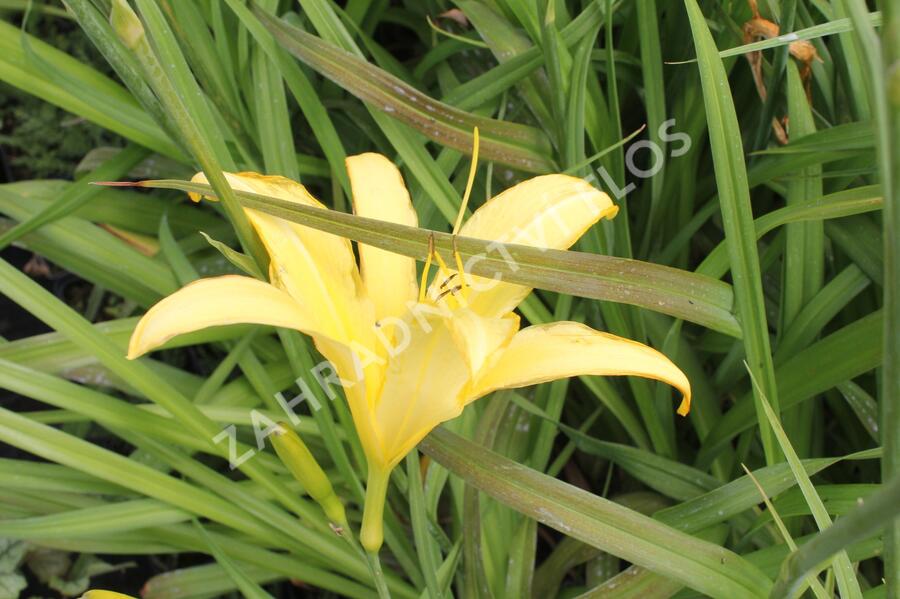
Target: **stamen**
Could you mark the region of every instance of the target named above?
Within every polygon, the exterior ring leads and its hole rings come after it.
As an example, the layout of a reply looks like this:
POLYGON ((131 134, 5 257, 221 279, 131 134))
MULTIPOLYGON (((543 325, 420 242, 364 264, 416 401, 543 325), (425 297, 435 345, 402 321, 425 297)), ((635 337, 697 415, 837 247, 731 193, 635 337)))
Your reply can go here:
POLYGON ((463 296, 467 291, 467 286, 464 268, 460 253, 459 252, 457 246, 457 239, 455 235, 452 237, 453 255, 455 260, 458 273, 460 276, 460 285, 463 296))
POLYGON ((479 129, 475 127, 473 133, 473 146, 472 159, 467 183, 456 221, 453 230, 453 234, 456 235, 460 229, 466 210, 473 185, 477 167, 479 147, 479 129))
POLYGON ((427 281, 430 268, 432 263, 432 259, 435 253, 434 246, 434 239, 433 235, 430 235, 429 240, 428 253, 423 270, 421 280, 418 301, 419 303, 423 303, 425 299, 427 281))
POLYGON ((443 281, 440 286, 440 289, 443 289, 447 287, 447 285, 460 273, 453 273, 443 281))
POLYGON ((448 268, 446 263, 443 259, 440 254, 437 250, 433 250, 433 254, 437 263, 438 261, 440 271, 447 276, 449 276, 450 269, 448 268))
MULTIPOLYGON (((446 290, 440 294, 439 299, 445 296, 449 292, 453 294, 453 296, 457 301, 460 306, 465 307, 467 304, 463 296, 457 296, 456 293, 461 287, 457 286, 449 290, 446 290)), ((443 273, 449 277, 449 269, 438 251, 434 251, 435 260, 439 263, 441 273, 443 273)))

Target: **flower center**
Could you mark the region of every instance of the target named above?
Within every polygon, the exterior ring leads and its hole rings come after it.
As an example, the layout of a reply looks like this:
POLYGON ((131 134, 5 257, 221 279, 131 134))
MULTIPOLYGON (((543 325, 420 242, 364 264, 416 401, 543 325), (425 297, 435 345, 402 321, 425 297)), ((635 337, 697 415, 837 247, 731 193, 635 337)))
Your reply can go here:
POLYGON ((431 299, 435 302, 440 301, 449 295, 448 299, 452 304, 450 308, 465 307, 468 288, 465 278, 465 271, 461 256, 456 246, 456 236, 462 224, 474 182, 477 166, 479 150, 479 129, 475 127, 473 133, 473 144, 472 159, 466 186, 455 223, 452 231, 453 253, 456 268, 456 272, 451 272, 441 255, 435 249, 433 235, 429 240, 429 248, 423 271, 420 285, 418 301, 421 303, 425 301, 427 293, 428 274, 433 260, 437 261, 439 267, 438 276, 443 276, 443 281, 438 289, 437 296, 431 299))

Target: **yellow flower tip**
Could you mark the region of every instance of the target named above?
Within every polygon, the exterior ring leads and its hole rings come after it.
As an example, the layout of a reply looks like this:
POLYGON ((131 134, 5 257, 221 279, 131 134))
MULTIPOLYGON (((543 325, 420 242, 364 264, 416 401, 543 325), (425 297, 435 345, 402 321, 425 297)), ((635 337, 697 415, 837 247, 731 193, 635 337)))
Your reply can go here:
POLYGON ((683 396, 683 398, 676 412, 681 416, 687 416, 690 411, 691 405, 691 396, 689 392, 683 396))
MULTIPOLYGON (((205 174, 202 171, 195 174, 191 179, 191 183, 208 184, 208 180, 205 174)), ((199 193, 193 192, 189 192, 188 195, 189 198, 192 202, 197 203, 201 202, 204 197, 211 200, 215 200, 215 198, 211 198, 207 196, 204 196, 199 193)))
POLYGON ((89 590, 82 595, 80 599, 135 599, 134 597, 113 591, 103 590, 89 590))
POLYGON ((130 337, 126 357, 129 360, 134 360, 149 352, 153 347, 147 343, 145 336, 145 326, 148 319, 148 311, 138 322, 130 337))
POLYGON ((140 324, 139 322, 138 328, 136 328, 130 339, 126 357, 129 360, 135 360, 148 351, 145 348, 141 347, 139 330, 140 324))

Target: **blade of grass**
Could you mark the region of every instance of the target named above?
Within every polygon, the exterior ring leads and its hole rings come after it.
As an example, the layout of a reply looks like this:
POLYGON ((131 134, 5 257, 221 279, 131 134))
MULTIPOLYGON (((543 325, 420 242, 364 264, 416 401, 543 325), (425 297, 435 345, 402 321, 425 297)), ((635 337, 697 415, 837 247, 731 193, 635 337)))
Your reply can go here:
MULTIPOLYGON (((884 201, 877 187, 871 186, 828 195, 815 200, 774 210, 754 220, 755 238, 759 239, 778 227, 789 224, 845 217, 883 209, 884 201)), ((723 242, 714 248, 697 268, 695 272, 701 273, 714 278, 721 278, 730 270, 727 242, 723 242)))
POLYGON ((422 442, 421 447, 431 457, 485 492, 533 518, 570 536, 680 581, 686 585, 714 597, 761 597, 769 592, 771 582, 739 556, 717 546, 679 532, 638 513, 527 468, 439 427, 422 442))
MULTIPOLYGON (((193 597, 227 596, 236 592, 244 593, 241 588, 230 574, 230 570, 218 563, 181 567, 152 577, 145 582, 141 593, 142 599, 171 599, 193 597)), ((240 566, 245 573, 247 581, 254 585, 276 582, 285 576, 269 569, 245 564, 240 566)), ((245 594, 244 596, 253 597, 253 595, 245 594)))
POLYGON ((154 499, 138 499, 111 503, 48 515, 0 521, 0 533, 6 538, 31 539, 48 538, 76 538, 80 536, 93 536, 106 533, 117 533, 183 522, 192 518, 190 513, 154 499))
MULTIPOLYGON (((788 328, 794 323, 801 310, 815 297, 824 284, 825 269, 824 226, 822 220, 790 224, 785 227, 785 243, 782 288, 783 297, 779 317, 779 336, 783 336, 788 328)), ((791 137, 801 137, 814 133, 816 129, 810 104, 797 65, 792 61, 787 64, 788 117, 791 137)), ((793 442, 794 449, 803 457, 810 455, 815 433, 813 429, 815 405, 808 402, 785 415, 784 426, 793 442)), ((796 177, 788 181, 786 198, 788 206, 799 204, 819 197, 823 194, 822 165, 813 165, 799 172, 796 177)))
POLYGON ((900 516, 900 476, 870 496, 866 502, 854 511, 838 520, 834 525, 819 533, 793 553, 782 564, 781 571, 772 590, 770 597, 774 599, 791 596, 796 591, 806 575, 819 567, 824 562, 850 545, 865 539, 892 525, 900 516))
POLYGON ((553 163, 546 158, 548 147, 540 132, 517 124, 474 116, 432 99, 390 74, 360 58, 298 28, 292 26, 260 9, 255 9, 255 15, 274 37, 279 44, 295 56, 368 104, 415 128, 434 141, 468 153, 472 146, 472 130, 477 126, 482 137, 480 149, 484 158, 497 161, 526 171, 543 173, 553 171, 553 163))
MULTIPOLYGON (((860 504, 865 502, 871 494, 881 488, 881 484, 867 483, 854 484, 853 483, 832 485, 824 484, 817 484, 816 489, 831 516, 842 516, 856 509, 860 504)), ((810 509, 799 489, 793 488, 781 495, 773 502, 781 518, 812 515, 810 509)), ((755 530, 771 521, 773 515, 762 513, 751 530, 755 530)))
MULTIPOLYGON (((883 314, 874 312, 844 327, 785 360, 776 370, 776 375, 783 393, 784 409, 789 408, 837 385, 878 367, 882 361, 883 314), (851 347, 855 349, 849 355, 846 349, 851 347)), ((737 402, 720 420, 705 439, 696 460, 696 466, 702 468, 708 465, 721 447, 738 434, 753 426, 754 396, 749 392, 737 402)))
MULTIPOLYGON (((762 404, 779 444, 809 506, 815 521, 820 531, 828 528, 833 524, 830 517, 806 471, 791 444, 775 413, 767 401, 762 404)), ((839 589, 841 597, 845 599, 861 599, 862 595, 854 568, 845 551, 839 551, 833 559, 832 564, 839 589)), ((752 372, 748 367, 753 385, 757 388, 757 392, 762 393, 752 372)))
POLYGON ((220 194, 223 206, 243 247, 261 266, 267 264, 267 255, 236 200, 222 172, 222 160, 227 168, 233 163, 225 147, 221 135, 210 122, 208 116, 198 120, 198 114, 207 115, 208 107, 188 67, 158 6, 150 0, 139 0, 138 5, 151 33, 150 40, 145 33, 144 26, 128 5, 121 0, 114 0, 112 21, 121 23, 117 35, 126 35, 126 46, 135 54, 167 113, 171 117, 183 139, 203 169, 212 185, 220 194), (171 65, 171 69, 164 68, 163 63, 171 65))
POLYGON ((543 49, 530 44, 528 38, 517 28, 506 20, 491 7, 483 3, 464 0, 459 2, 459 7, 471 22, 481 38, 487 43, 494 55, 501 64, 496 70, 504 72, 509 77, 501 77, 499 72, 494 74, 505 86, 490 95, 477 94, 477 100, 465 101, 466 92, 473 92, 481 86, 472 85, 478 81, 465 83, 447 95, 446 101, 453 105, 462 105, 469 109, 478 107, 478 100, 486 101, 510 86, 514 84, 538 122, 552 122, 551 110, 545 90, 548 86, 547 74, 542 70, 538 70, 543 61, 543 49))
POLYGON ((407 472, 409 491, 409 501, 413 531, 417 553, 428 591, 431 599, 440 599, 443 595, 443 591, 438 579, 438 573, 441 563, 441 557, 439 549, 432 536, 430 529, 434 524, 429 521, 425 506, 425 499, 422 486, 421 465, 418 452, 414 449, 406 457, 407 472))
MULTIPOLYGON (((162 295, 173 292, 177 287, 177 283, 169 270, 157 261, 147 256, 114 235, 78 218, 69 217, 44 225, 41 229, 28 234, 21 239, 22 243, 61 265, 102 286, 111 289, 143 305, 151 305, 162 295)), ((21 196, 0 189, 0 210, 24 223, 38 213, 40 204, 36 202, 25 202, 21 196)))
POLYGON ((660 128, 666 117, 665 87, 662 69, 662 56, 659 27, 657 16, 657 5, 655 0, 638 0, 635 4, 638 27, 645 110, 647 115, 648 135, 650 143, 660 150, 651 152, 653 158, 649 167, 654 173, 650 181, 650 206, 642 238, 640 255, 647 255, 657 227, 665 177, 666 143, 660 136, 660 128))
POLYGON ((117 179, 125 175, 148 155, 147 151, 137 146, 131 145, 66 189, 56 202, 52 203, 36 214, 0 236, 0 249, 4 248, 29 232, 74 211, 97 195, 98 187, 90 185, 91 182, 117 179))
POLYGON ((249 599, 272 599, 272 596, 267 592, 255 581, 246 574, 236 563, 232 561, 215 540, 197 520, 194 520, 194 527, 200 531, 202 537, 208 545, 210 552, 229 577, 240 591, 243 596, 249 599))
POLYGON ((336 174, 345 192, 349 194, 350 188, 344 165, 346 153, 332 120, 326 109, 305 73, 286 53, 277 46, 273 38, 248 8, 236 0, 226 0, 228 6, 235 14, 271 60, 277 60, 278 69, 299 106, 318 141, 328 161, 332 172, 336 174))
POLYGON ((701 471, 643 449, 636 448, 625 445, 598 440, 558 421, 538 406, 517 394, 511 394, 512 400, 524 410, 552 423, 572 439, 576 447, 586 453, 610 460, 649 487, 668 497, 683 501, 694 497, 716 487, 719 481, 701 471))
MULTIPOLYGON (((768 495, 761 484, 757 481, 750 470, 742 463, 742 468, 757 488, 765 504, 767 509, 777 526, 779 533, 792 552, 797 550, 797 546, 782 520, 778 512, 770 500, 768 495)), ((830 596, 822 586, 820 581, 815 576, 808 576, 806 580, 815 595, 818 599, 829 599, 830 596)))
POLYGON ((755 393, 760 433, 768 465, 780 461, 779 453, 761 405, 761 401, 771 401, 776 411, 779 406, 762 289, 762 280, 756 247, 750 198, 740 132, 727 77, 712 36, 696 0, 685 0, 698 59, 720 205, 735 286, 735 301, 742 329, 745 352, 754 373, 761 382, 761 393, 755 393))
POLYGON ((75 94, 29 67, 28 60, 19 43, 21 33, 18 28, 0 19, 0 79, 28 93, 35 95, 68 111, 83 117, 144 146, 176 159, 184 155, 135 102, 127 91, 91 68, 64 53, 29 35, 28 42, 32 50, 44 60, 55 65, 57 69, 67 72, 70 77, 83 82, 82 94, 75 94), (98 106, 114 108, 105 111, 98 106))
MULTIPOLYGON (((867 10, 865 3, 857 0, 842 0, 842 4, 854 27, 853 38, 856 51, 864 60, 859 71, 869 93, 870 108, 873 119, 879 173, 887 200, 883 222, 884 238, 884 283, 885 329, 888 333, 884 339, 884 384, 882 402, 882 437, 885 449, 885 456, 882 465, 882 479, 885 483, 900 478, 900 341, 894 332, 900 329, 900 293, 897 288, 900 277, 900 209, 896 206, 900 198, 900 82, 900 11, 895 3, 884 3, 883 46, 880 42, 872 25, 866 18, 867 10)), ((900 586, 900 522, 895 522, 888 528, 885 544, 885 578, 887 587, 895 593, 900 586)))
MULTIPOLYGON (((685 532, 695 532, 732 518, 751 508, 758 503, 758 493, 749 477, 742 476, 700 496, 677 505, 655 512, 654 518, 685 532)), ((773 466, 767 466, 754 471, 754 475, 770 495, 774 496, 798 483, 788 463, 783 462, 773 466)), ((878 459, 882 453, 877 449, 857 453, 841 457, 819 458, 803 460, 802 464, 810 477, 844 460, 878 459)))
MULTIPOLYGON (((428 198, 440 211, 448 222, 453 222, 457 214, 460 198, 448 180, 447 176, 424 146, 423 139, 410 128, 374 107, 367 106, 368 113, 381 131, 397 151, 400 157, 428 198)), ((301 0, 302 8, 324 40, 361 58, 362 54, 329 3, 319 0, 301 0)))

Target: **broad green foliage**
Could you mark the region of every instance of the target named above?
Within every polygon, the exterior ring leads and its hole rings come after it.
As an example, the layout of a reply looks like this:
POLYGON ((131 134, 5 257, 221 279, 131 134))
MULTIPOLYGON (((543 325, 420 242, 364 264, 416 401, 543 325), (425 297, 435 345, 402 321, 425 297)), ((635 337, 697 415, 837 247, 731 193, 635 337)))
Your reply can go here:
POLYGON ((17 88, 0 102, 23 127, 2 138, 17 169, 43 174, 71 159, 72 144, 52 150, 67 123, 83 119, 93 129, 79 141, 75 181, 37 179, 0 184, 0 290, 11 305, 0 353, 0 596, 17 596, 28 572, 51 572, 54 587, 76 595, 117 560, 93 555, 172 555, 173 572, 85 597, 144 589, 144 597, 287 596, 292 581, 346 597, 671 597, 891 597, 900 592, 900 346, 900 184, 900 7, 890 1, 546 0, 62 0, 62 4, 0 1, 0 90, 17 88), (416 294, 424 264, 443 258, 430 289, 450 294, 456 316, 409 360, 390 358, 370 389, 341 392, 323 353, 344 379, 355 366, 332 342, 353 318, 383 326, 416 294), (605 219, 544 214, 538 240, 514 232, 524 209, 498 214, 452 236, 477 138, 481 153, 465 220, 498 193, 538 174, 583 178, 612 198, 605 219), (594 329, 639 342, 611 357, 566 336, 531 345, 511 345, 514 318, 527 330, 594 329), (5 259, 13 244, 76 276, 84 297, 59 296, 5 259), (514 299, 497 315, 456 289, 457 257, 476 281, 499 276, 514 299), (368 478, 385 513, 380 560, 358 544, 368 478), (675 414, 671 386, 639 377, 649 372, 626 349, 646 348, 682 390, 689 380, 692 409, 685 419, 675 414), (330 210, 279 193, 285 184, 231 187, 241 171, 281 176, 300 182, 330 210), (383 398, 381 380, 405 380, 387 390, 430 390, 423 397, 489 396, 468 405, 410 407, 406 397, 383 398), (168 296, 191 300, 157 322, 157 336, 135 326, 149 309, 168 296), (194 281, 220 275, 243 286, 213 288, 217 295, 174 293, 194 281), (304 242, 272 252, 277 233, 260 231, 259 222, 299 232, 304 242), (91 60, 72 43, 39 32, 73 30, 96 49, 91 60), (53 331, 24 339, 16 327, 27 312, 53 331), (304 337, 307 314, 337 327, 304 337), (138 180, 142 190, 90 184, 138 180), (185 191, 222 200, 191 204, 185 191), (377 270, 390 285, 367 280, 377 270))

